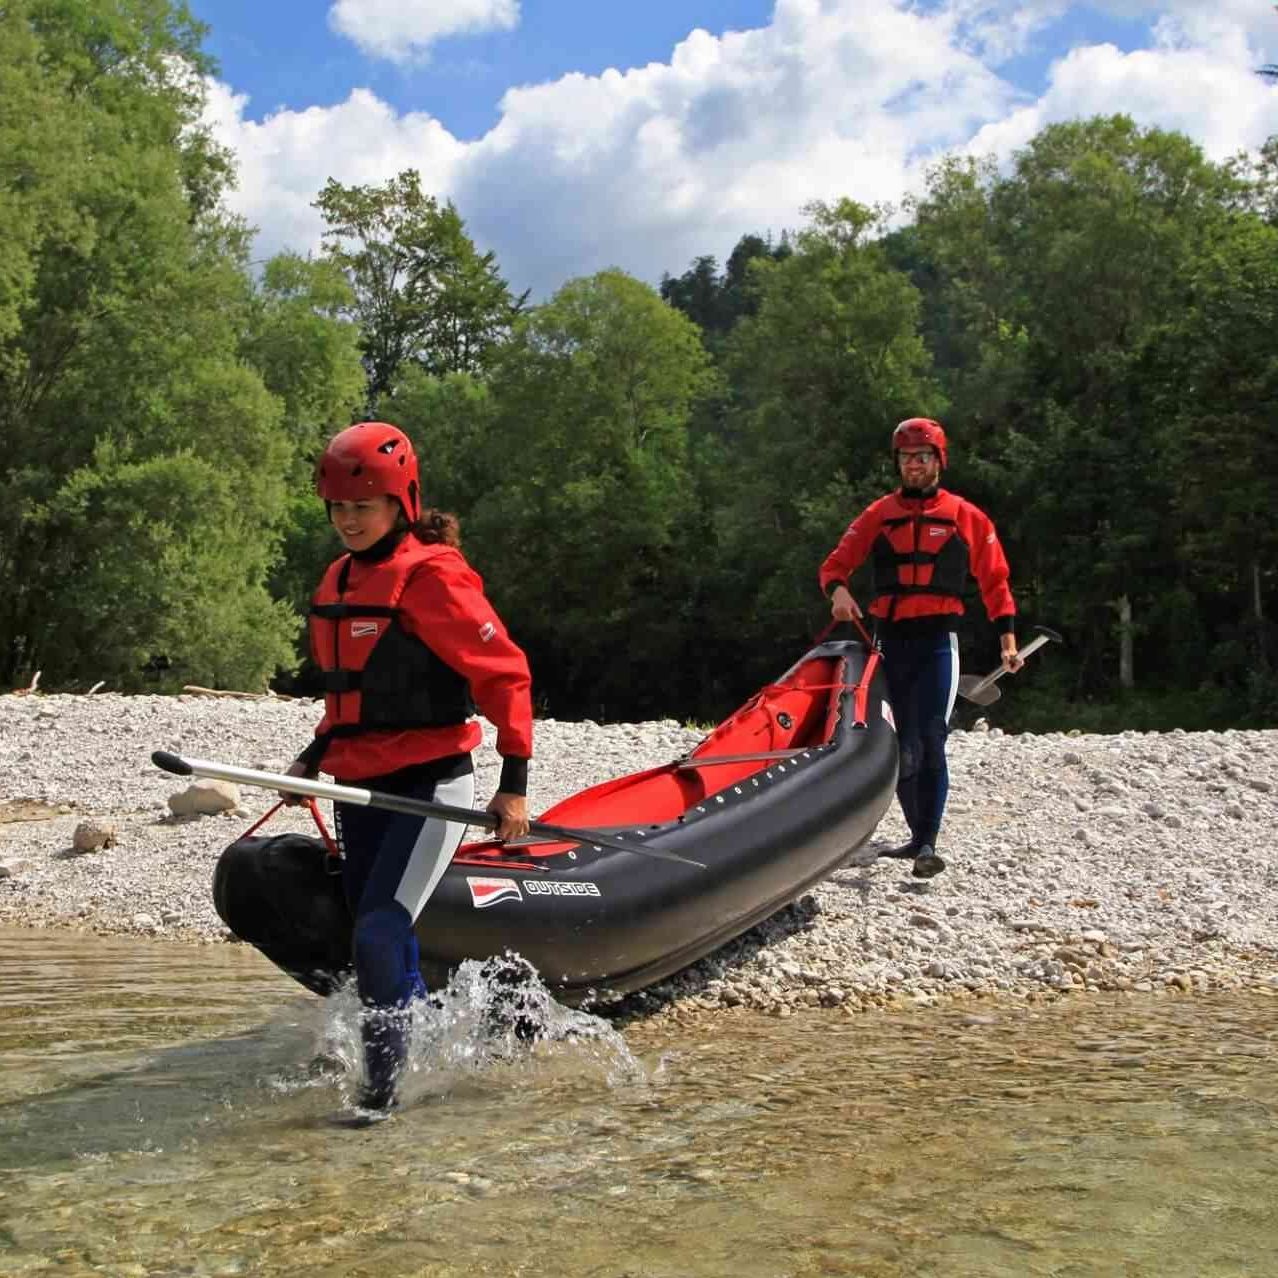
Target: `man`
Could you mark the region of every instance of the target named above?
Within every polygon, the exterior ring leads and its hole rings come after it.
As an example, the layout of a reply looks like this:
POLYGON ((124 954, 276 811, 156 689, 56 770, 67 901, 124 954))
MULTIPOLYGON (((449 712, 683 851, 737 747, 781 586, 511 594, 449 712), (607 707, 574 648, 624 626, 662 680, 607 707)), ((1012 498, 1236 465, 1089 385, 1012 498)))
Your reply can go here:
POLYGON ((895 427, 890 444, 902 487, 873 503, 856 518, 823 563, 818 577, 838 622, 864 615, 848 589, 848 579, 868 558, 872 571, 870 612, 881 644, 899 740, 900 762, 897 795, 912 837, 908 843, 883 855, 912 859, 914 877, 929 879, 946 868, 936 849, 948 788, 945 745, 959 677, 956 625, 964 610, 960 596, 969 574, 977 580, 988 616, 999 632, 1002 664, 1011 672, 1023 666, 1014 634, 1015 604, 1008 584, 1009 568, 991 519, 972 503, 938 486, 948 460, 947 441, 941 424, 928 418, 909 418, 895 427))

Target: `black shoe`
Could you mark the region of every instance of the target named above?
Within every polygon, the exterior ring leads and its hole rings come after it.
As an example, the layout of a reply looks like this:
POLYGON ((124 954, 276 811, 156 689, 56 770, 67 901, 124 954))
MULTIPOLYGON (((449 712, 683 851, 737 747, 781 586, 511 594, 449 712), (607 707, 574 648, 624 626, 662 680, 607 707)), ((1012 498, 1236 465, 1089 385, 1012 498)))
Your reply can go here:
POLYGON ((918 849, 913 864, 912 873, 914 877, 922 879, 931 878, 942 872, 946 868, 944 860, 937 854, 931 845, 924 844, 918 849))
POLYGON ((397 1107, 397 1099, 393 1088, 379 1088, 366 1085, 360 1089, 355 1102, 356 1109, 365 1113, 386 1116, 397 1107))
POLYGON ((878 853, 879 858, 902 859, 914 860, 920 852, 920 845, 912 841, 905 844, 878 853))

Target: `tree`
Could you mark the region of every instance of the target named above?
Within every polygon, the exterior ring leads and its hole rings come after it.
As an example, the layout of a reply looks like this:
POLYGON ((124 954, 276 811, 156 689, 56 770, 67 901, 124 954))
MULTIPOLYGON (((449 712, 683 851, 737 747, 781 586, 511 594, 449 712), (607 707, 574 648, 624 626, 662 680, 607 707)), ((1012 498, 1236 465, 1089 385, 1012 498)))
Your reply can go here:
POLYGON ((487 487, 466 524, 467 541, 516 637, 529 648, 540 692, 555 710, 603 714, 611 703, 634 713, 667 712, 678 704, 673 676, 687 632, 683 614, 699 550, 688 538, 694 514, 687 458, 687 422, 697 400, 713 383, 696 328, 645 285, 616 270, 570 282, 522 320, 492 369, 493 422, 482 455, 487 487))
POLYGON ((737 325, 724 356, 733 396, 725 424, 731 478, 716 520, 721 570, 720 595, 732 612, 725 628, 741 646, 742 660, 757 673, 773 666, 811 633, 820 598, 815 587, 818 566, 853 514, 891 483, 887 437, 894 422, 913 413, 939 411, 941 399, 930 377, 930 359, 918 333, 920 295, 907 278, 891 266, 880 238, 881 218, 875 211, 847 200, 809 206, 810 225, 794 237, 794 254, 780 261, 758 263, 758 313, 737 325))
POLYGON ((1080 679, 1096 686, 1105 660, 1124 687, 1135 682, 1134 646, 1177 564, 1173 533, 1164 516, 1172 497, 1167 466, 1168 422, 1155 406, 1167 396, 1154 379, 1178 375, 1155 357, 1168 324, 1194 305, 1192 282, 1197 264, 1215 241, 1240 187, 1225 168, 1210 164, 1190 139, 1115 116, 1048 127, 1017 154, 1012 172, 1003 176, 988 165, 953 163, 938 170, 917 212, 921 246, 937 269, 954 358, 945 375, 961 411, 965 443, 976 453, 978 480, 994 493, 996 508, 1008 510, 1014 562, 1033 585, 1033 602, 1083 639, 1080 679))
POLYGON ((755 311, 757 301, 750 270, 752 261, 782 261, 793 251, 787 235, 776 245, 757 235, 745 235, 735 246, 723 272, 719 274, 717 259, 711 255, 695 258, 692 265, 681 277, 663 276, 659 292, 666 302, 680 310, 701 328, 710 348, 717 351, 739 320, 755 311))
MULTIPOLYGON (((1184 534, 1181 549, 1183 576, 1224 626, 1217 629, 1211 673, 1248 692, 1252 716, 1264 707, 1270 719, 1278 712, 1278 662, 1271 602, 1278 576, 1278 526, 1273 518, 1271 460, 1278 448, 1278 362, 1271 336, 1278 327, 1278 229, 1252 217, 1233 222, 1215 252, 1201 263, 1195 282, 1198 302, 1169 333, 1162 359, 1181 371, 1192 393, 1162 405, 1175 425, 1168 448, 1174 496, 1173 508, 1184 534)), ((1206 663, 1196 662, 1200 676, 1206 663)))
POLYGON ((245 229, 216 207, 230 162, 198 128, 204 73, 212 68, 198 46, 203 31, 183 5, 163 0, 12 0, 0 8, 0 396, 0 660, 0 681, 43 670, 46 686, 108 678, 116 687, 140 687, 149 657, 165 657, 168 687, 183 679, 222 677, 260 686, 283 659, 297 619, 270 604, 263 582, 278 548, 292 445, 279 429, 280 405, 240 356, 251 313, 245 229))
POLYGON ((345 186, 330 178, 314 204, 325 218, 325 254, 346 274, 355 298, 348 312, 360 327, 370 406, 380 396, 393 393, 400 370, 414 363, 431 373, 476 372, 483 367, 493 347, 507 335, 527 296, 513 297, 497 269, 493 253, 480 254, 465 231, 463 221, 451 202, 443 204, 422 191, 419 172, 407 169, 383 185, 345 186))

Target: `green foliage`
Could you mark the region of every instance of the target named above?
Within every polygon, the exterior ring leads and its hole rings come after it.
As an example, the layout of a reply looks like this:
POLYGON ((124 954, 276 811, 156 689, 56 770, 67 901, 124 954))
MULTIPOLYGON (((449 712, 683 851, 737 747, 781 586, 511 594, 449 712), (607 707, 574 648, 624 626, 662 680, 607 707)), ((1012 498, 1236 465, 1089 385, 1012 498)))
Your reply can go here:
POLYGON ((365 381, 360 358, 360 332, 347 316, 355 296, 337 264, 286 253, 268 260, 254 292, 250 324, 241 347, 245 358, 258 370, 267 389, 284 401, 282 425, 307 469, 330 436, 356 418, 364 397, 365 381))
POLYGON ((696 329, 681 314, 665 306, 653 290, 616 270, 568 283, 548 302, 523 319, 493 369, 494 420, 482 454, 487 484, 467 524, 467 543, 517 636, 535 653, 538 682, 556 689, 550 711, 663 703, 662 678, 689 637, 682 619, 694 566, 688 535, 697 522, 688 465, 687 424, 695 402, 713 383, 696 329))
POLYGON ((757 297, 751 263, 765 260, 782 261, 793 251, 787 235, 776 245, 757 235, 745 235, 735 246, 722 273, 718 272, 718 264, 714 256, 702 256, 695 259, 691 267, 680 277, 663 276, 659 290, 663 300, 681 311, 701 329, 708 346, 716 351, 740 319, 755 312, 757 297))
POLYGON ((424 504, 449 511, 469 510, 493 484, 484 451, 492 424, 494 404, 488 383, 469 373, 430 374, 415 365, 404 370, 393 394, 382 397, 374 407, 375 417, 397 423, 413 440, 421 468, 424 504))
POLYGON ((892 267, 876 234, 881 224, 877 213, 846 200, 832 206, 811 206, 811 224, 793 239, 794 252, 783 260, 756 262, 758 312, 737 324, 724 358, 733 396, 723 429, 731 448, 732 487, 716 505, 715 522, 731 633, 753 671, 776 663, 782 644, 789 651, 819 624, 821 600, 815 586, 817 567, 857 511, 891 485, 888 441, 892 424, 906 415, 939 410, 940 394, 929 376, 930 359, 918 333, 920 295, 907 278, 892 267))
MULTIPOLYGON (((407 429, 420 453, 426 502, 461 515, 466 549, 533 664, 539 706, 555 714, 714 720, 798 653, 829 616, 815 585, 817 567, 851 518, 894 483, 886 442, 893 423, 908 414, 943 415, 953 443, 948 484, 990 510, 1005 537, 1022 612, 1064 631, 1070 643, 1000 701, 994 719, 1012 730, 1258 726, 1278 723, 1278 525, 1273 516, 1271 460, 1278 448, 1278 141, 1216 166, 1189 139, 1117 116, 1048 126, 1001 170, 980 158, 943 161, 902 226, 849 200, 810 206, 806 226, 773 242, 744 235, 723 267, 706 255, 655 291, 616 270, 569 282, 546 304, 528 311, 469 238, 459 211, 424 192, 413 170, 368 187, 328 183, 316 198, 328 228, 321 260, 280 254, 255 279, 248 267, 249 230, 220 207, 233 165, 201 126, 204 31, 177 0, 3 0, 0 4, 0 594, 0 684, 43 672, 43 686, 179 687, 184 681, 257 688, 295 663, 300 612, 337 545, 310 479, 317 449, 364 408, 407 429), (1131 655, 1134 688, 1116 687, 1131 655)), ((993 655, 996 639, 976 604, 960 630, 966 653, 993 655)))
POLYGON ((264 583, 279 546, 293 443, 280 429, 283 402, 302 397, 285 374, 277 378, 278 399, 242 359, 242 342, 253 343, 253 290, 246 267, 246 230, 215 209, 229 164, 197 126, 206 60, 197 48, 202 29, 169 0, 16 0, 0 9, 0 85, 0 152, 0 428, 0 587, 8 604, 0 614, 0 679, 11 682, 40 669, 47 687, 107 680, 119 688, 142 686, 144 667, 167 670, 166 682, 226 680, 259 686, 289 654, 296 617, 269 597, 264 583))
POLYGON ((102 444, 91 465, 71 474, 38 518, 59 558, 40 588, 75 603, 60 610, 59 625, 46 633, 33 658, 52 686, 101 679, 123 690, 178 688, 184 683, 209 681, 223 687, 263 689, 277 667, 291 661, 297 616, 265 591, 266 564, 253 522, 260 496, 244 490, 215 465, 184 452, 137 462, 123 460, 112 445, 102 444), (157 657, 163 657, 163 676, 149 680, 145 668, 157 657))
POLYGON ((330 178, 315 203, 326 221, 326 254, 345 273, 355 298, 347 313, 360 325, 370 404, 396 390, 400 371, 415 363, 429 373, 474 372, 482 368, 494 344, 506 336, 525 299, 513 297, 498 272, 493 253, 479 254, 454 206, 423 192, 417 171, 407 169, 383 185, 345 186, 330 178))

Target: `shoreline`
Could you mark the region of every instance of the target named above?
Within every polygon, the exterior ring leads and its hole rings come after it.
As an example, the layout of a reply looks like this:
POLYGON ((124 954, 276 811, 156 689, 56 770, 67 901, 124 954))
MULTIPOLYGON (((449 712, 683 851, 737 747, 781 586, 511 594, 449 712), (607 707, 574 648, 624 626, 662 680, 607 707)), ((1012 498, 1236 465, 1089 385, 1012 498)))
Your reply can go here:
MULTIPOLYGON (((894 805, 866 846, 807 895, 699 963, 615 1005, 614 1014, 681 1018, 740 1007, 786 1017, 801 1007, 851 1013, 882 1008, 1061 997, 1065 993, 1278 989, 1278 866, 1265 854, 1278 824, 1278 730, 1007 736, 996 729, 951 734, 951 795, 939 849, 950 867, 934 880, 912 880, 908 862, 873 859, 873 850, 903 841, 906 830, 894 805)), ((0 926, 68 929, 86 934, 157 937, 195 944, 224 943, 230 936, 213 911, 209 883, 218 854, 274 802, 265 791, 243 791, 238 809, 222 815, 174 819, 166 800, 186 785, 150 764, 150 750, 165 749, 280 771, 307 740, 320 713, 317 702, 176 696, 0 695, 0 926), (114 846, 78 854, 70 850, 76 825, 89 819, 114 828, 114 846)), ((614 725, 538 720, 529 799, 536 812, 584 786, 678 757, 703 735, 671 721, 614 725)), ((484 744, 475 754, 478 803, 495 787, 499 764, 486 723, 484 744)), ((307 831, 310 816, 294 809, 277 814, 268 829, 307 831)))

